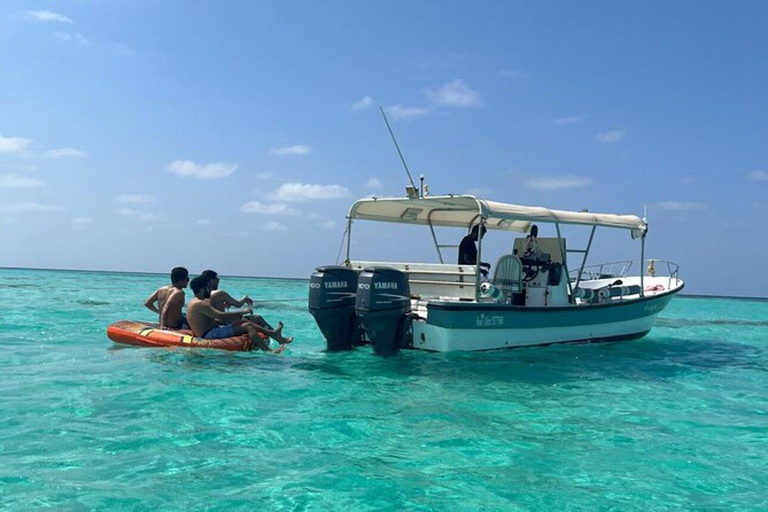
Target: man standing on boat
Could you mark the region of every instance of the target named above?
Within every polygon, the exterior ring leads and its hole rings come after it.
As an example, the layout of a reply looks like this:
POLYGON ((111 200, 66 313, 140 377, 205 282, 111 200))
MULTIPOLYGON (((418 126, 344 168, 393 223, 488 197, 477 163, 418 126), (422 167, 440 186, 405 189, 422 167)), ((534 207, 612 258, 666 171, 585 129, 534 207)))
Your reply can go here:
POLYGON ((172 269, 171 274, 171 285, 158 288, 145 302, 145 306, 158 315, 161 328, 180 329, 186 325, 186 319, 183 314, 182 310, 185 300, 184 288, 186 288, 189 282, 188 272, 186 268, 182 267, 177 267, 172 269))
MULTIPOLYGON (((487 231, 487 230, 483 225, 481 234, 480 235, 480 225, 474 225, 469 234, 463 238, 460 244, 458 254, 458 264, 463 265, 477 265, 477 248, 475 244, 480 238, 481 240, 487 231)), ((483 262, 480 265, 481 273, 485 276, 487 276, 490 269, 490 264, 483 262)))
POLYGON ((293 337, 282 337, 282 323, 274 330, 266 329, 244 320, 243 316, 252 313, 249 309, 226 312, 213 308, 208 300, 211 295, 211 281, 202 275, 192 280, 190 285, 195 297, 190 302, 187 307, 188 322, 195 335, 205 339, 220 339, 247 334, 256 347, 264 351, 276 353, 282 352, 287 344, 293 341, 293 337), (259 333, 267 335, 280 343, 281 347, 275 350, 270 349, 268 342, 260 337, 259 333))

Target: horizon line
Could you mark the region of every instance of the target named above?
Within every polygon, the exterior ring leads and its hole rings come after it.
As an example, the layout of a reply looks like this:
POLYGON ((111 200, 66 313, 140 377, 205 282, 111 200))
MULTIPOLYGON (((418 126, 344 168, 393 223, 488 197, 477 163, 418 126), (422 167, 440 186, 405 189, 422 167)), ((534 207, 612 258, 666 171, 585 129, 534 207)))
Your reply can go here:
MULTIPOLYGON (((152 275, 167 276, 168 272, 142 271, 112 270, 102 270, 82 269, 60 268, 30 267, 17 267, 0 265, 0 270, 20 270, 43 271, 74 272, 127 274, 136 275, 152 275)), ((753 301, 768 301, 768 296, 764 297, 750 296, 695 294, 679 294, 680 297, 699 299, 727 299, 753 301)), ((219 274, 225 277, 240 279, 280 279, 298 281, 309 281, 309 278, 277 276, 239 275, 219 274)))

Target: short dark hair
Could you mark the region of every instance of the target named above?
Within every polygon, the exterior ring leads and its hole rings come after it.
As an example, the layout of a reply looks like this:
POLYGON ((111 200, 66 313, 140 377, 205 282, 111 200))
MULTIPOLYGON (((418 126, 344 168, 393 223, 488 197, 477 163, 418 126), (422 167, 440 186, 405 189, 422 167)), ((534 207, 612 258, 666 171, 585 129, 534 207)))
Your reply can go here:
POLYGON ((187 269, 183 267, 176 267, 172 269, 170 276, 172 285, 175 284, 185 279, 187 279, 189 274, 187 269))
POLYGON ((210 280, 211 279, 216 279, 218 278, 218 274, 214 271, 209 269, 210 270, 205 270, 200 274, 210 280))
MULTIPOLYGON (((478 224, 476 224, 476 225, 472 227, 471 234, 472 235, 477 236, 478 234, 480 225, 478 224)), ((487 231, 487 229, 484 225, 482 228, 482 232, 483 236, 487 231)))
POLYGON ((205 288, 209 284, 210 279, 204 275, 200 275, 191 280, 190 286, 192 290, 194 295, 197 295, 199 291, 205 288))

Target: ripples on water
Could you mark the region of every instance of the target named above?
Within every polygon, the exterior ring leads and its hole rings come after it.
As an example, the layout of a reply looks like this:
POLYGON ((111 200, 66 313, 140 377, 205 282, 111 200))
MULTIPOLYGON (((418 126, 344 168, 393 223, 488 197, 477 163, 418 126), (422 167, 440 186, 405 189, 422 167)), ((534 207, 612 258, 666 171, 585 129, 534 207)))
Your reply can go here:
MULTIPOLYGON (((439 354, 407 351, 392 359, 375 358, 367 348, 341 354, 324 354, 323 341, 302 301, 274 303, 259 309, 269 320, 283 319, 297 340, 284 357, 199 350, 126 348, 108 342, 103 331, 115 319, 152 319, 142 302, 165 278, 139 275, 0 270, 0 300, 7 308, 0 317, 0 387, 0 508, 24 510, 44 506, 59 508, 230 508, 395 510, 462 509, 536 509, 759 508, 765 505, 768 380, 768 302, 676 298, 650 335, 637 342, 558 346, 476 354, 439 354)), ((224 278, 221 284, 234 294, 249 293, 256 300, 305 298, 306 282, 224 278)))

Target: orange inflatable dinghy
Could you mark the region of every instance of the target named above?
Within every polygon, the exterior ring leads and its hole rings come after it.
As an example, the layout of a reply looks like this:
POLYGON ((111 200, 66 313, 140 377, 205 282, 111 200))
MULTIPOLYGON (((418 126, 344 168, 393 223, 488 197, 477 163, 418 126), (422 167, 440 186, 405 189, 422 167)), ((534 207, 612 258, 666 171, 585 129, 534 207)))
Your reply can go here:
MULTIPOLYGON (((140 322, 124 320, 110 325, 107 330, 107 337, 114 342, 146 347, 174 347, 207 348, 234 351, 250 351, 253 347, 253 343, 247 335, 236 336, 222 339, 207 339, 195 337, 191 330, 168 330, 160 329, 158 324, 154 323, 140 322)), ((259 335, 265 338, 265 335, 259 335)))

